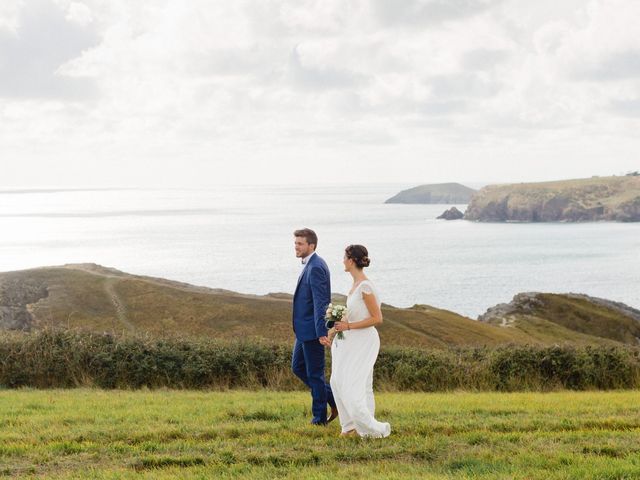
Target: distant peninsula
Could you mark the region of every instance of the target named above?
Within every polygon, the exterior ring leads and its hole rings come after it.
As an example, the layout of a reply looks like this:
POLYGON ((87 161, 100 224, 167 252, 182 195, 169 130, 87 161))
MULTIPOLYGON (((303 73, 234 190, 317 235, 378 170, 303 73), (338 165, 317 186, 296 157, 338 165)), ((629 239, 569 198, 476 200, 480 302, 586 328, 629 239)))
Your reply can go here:
POLYGON ((430 184, 422 185, 402 191, 384 202, 388 204, 467 204, 476 190, 470 188, 458 183, 444 183, 440 184, 430 184))
POLYGON ((548 182, 492 185, 483 188, 472 196, 464 216, 466 220, 485 222, 583 222, 602 221, 635 222, 640 221, 640 176, 634 175, 598 177, 548 182))

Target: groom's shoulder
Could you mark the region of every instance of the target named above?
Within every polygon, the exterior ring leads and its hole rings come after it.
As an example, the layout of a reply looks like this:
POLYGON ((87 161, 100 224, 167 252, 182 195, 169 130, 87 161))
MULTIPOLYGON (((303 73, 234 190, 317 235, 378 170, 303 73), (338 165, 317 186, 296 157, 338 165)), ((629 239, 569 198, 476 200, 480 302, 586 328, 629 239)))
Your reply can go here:
POLYGON ((321 257, 316 253, 314 256, 316 261, 316 264, 327 270, 328 270, 328 266, 324 259, 321 257))

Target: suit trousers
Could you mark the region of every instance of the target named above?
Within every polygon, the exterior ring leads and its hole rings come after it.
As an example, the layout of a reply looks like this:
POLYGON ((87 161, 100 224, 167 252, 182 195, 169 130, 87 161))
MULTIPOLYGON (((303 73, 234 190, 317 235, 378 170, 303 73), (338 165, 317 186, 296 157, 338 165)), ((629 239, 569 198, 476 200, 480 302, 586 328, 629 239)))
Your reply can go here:
POLYGON ((292 371, 298 377, 311 389, 312 403, 312 423, 317 424, 325 424, 327 421, 327 403, 333 408, 336 406, 330 385, 325 380, 325 350, 323 345, 319 343, 318 339, 314 339, 309 341, 301 341, 296 339, 293 349, 292 364, 292 371))

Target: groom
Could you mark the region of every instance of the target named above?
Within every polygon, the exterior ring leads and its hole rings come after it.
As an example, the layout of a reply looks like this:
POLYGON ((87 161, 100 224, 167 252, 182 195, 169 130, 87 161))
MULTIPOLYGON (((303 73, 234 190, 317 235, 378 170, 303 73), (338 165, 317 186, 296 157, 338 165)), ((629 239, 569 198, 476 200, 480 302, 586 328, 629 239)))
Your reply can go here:
POLYGON ((311 389, 313 418, 311 423, 317 425, 325 425, 335 419, 338 413, 330 386, 325 381, 325 351, 321 341, 326 341, 328 332, 325 323, 325 315, 327 307, 331 300, 330 275, 327 263, 315 253, 318 240, 314 230, 302 229, 294 232, 296 257, 301 258, 302 268, 293 299, 293 327, 296 339, 293 350, 292 363, 292 371, 311 389), (327 419, 327 403, 331 408, 331 415, 327 419))

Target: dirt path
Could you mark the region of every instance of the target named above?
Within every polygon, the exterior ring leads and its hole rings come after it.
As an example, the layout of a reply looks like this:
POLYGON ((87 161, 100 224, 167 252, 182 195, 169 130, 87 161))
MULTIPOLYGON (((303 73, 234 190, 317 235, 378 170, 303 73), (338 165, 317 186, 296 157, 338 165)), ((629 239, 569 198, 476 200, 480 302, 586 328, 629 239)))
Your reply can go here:
POLYGON ((118 277, 112 276, 105 278, 105 291, 113 304, 116 312, 117 317, 121 324, 131 332, 135 331, 134 325, 128 320, 126 307, 125 307, 123 302, 115 290, 114 285, 118 281, 118 277))

